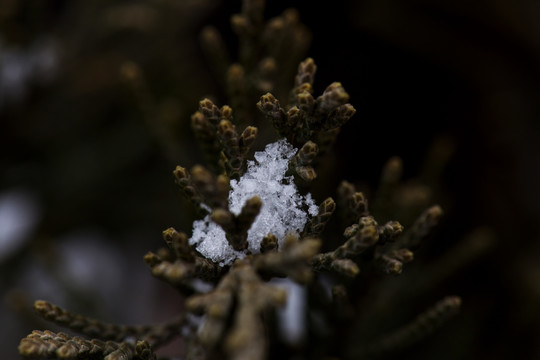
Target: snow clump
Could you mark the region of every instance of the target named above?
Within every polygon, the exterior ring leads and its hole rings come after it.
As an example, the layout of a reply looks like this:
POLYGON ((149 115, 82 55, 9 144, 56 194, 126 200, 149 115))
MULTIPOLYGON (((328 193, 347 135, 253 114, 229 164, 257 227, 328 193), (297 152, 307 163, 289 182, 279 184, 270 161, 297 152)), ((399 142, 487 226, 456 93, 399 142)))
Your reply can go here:
POLYGON ((211 220, 210 215, 193 223, 193 233, 189 243, 196 246, 197 250, 204 256, 218 263, 222 266, 229 265, 236 259, 245 257, 249 253, 259 253, 262 239, 271 232, 277 239, 280 247, 286 234, 290 232, 297 233, 301 232, 311 216, 317 215, 318 209, 309 193, 304 196, 298 193, 292 176, 285 176, 289 161, 298 151, 284 139, 267 145, 264 152, 255 152, 255 161, 248 161, 248 169, 239 181, 231 180, 230 184, 231 188, 229 195, 229 210, 237 216, 247 200, 255 196, 259 197, 262 202, 261 210, 248 232, 248 249, 244 251, 236 251, 228 242, 223 229, 211 220))

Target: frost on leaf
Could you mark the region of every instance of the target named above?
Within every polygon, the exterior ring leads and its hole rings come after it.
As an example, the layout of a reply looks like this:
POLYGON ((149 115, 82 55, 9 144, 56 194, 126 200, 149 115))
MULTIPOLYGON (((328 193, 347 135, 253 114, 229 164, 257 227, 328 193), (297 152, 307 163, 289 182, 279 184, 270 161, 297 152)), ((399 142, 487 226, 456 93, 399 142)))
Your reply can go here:
POLYGON ((248 248, 246 252, 235 251, 229 244, 222 228, 211 220, 210 215, 193 223, 193 234, 190 241, 202 255, 222 265, 228 265, 238 258, 243 258, 248 253, 258 253, 262 239, 270 233, 276 236, 280 246, 287 232, 298 233, 303 229, 310 216, 316 216, 318 209, 309 193, 305 196, 299 194, 292 176, 285 176, 289 161, 298 151, 284 139, 265 146, 265 152, 255 152, 255 161, 248 161, 248 168, 245 174, 237 181, 232 179, 230 184, 231 188, 228 199, 230 212, 238 215, 246 201, 254 196, 258 196, 262 201, 263 206, 258 216, 248 232, 248 248))

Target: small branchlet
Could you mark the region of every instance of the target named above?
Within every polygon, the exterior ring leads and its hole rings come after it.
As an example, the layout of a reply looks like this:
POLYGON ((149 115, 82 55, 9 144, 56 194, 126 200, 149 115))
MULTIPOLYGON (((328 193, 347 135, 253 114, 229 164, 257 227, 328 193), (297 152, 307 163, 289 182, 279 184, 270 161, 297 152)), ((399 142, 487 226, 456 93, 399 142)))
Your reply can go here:
POLYGON ((179 260, 175 261, 164 260, 158 255, 152 252, 150 252, 145 255, 144 260, 151 268, 152 275, 163 280, 183 292, 191 292, 192 290, 189 284, 188 280, 194 275, 195 271, 193 264, 184 262, 179 260))
POLYGON ((267 347, 261 315, 266 308, 280 306, 284 304, 286 297, 286 293, 262 281, 248 262, 237 262, 222 279, 217 288, 209 293, 190 297, 185 304, 188 311, 198 314, 206 314, 206 318, 199 332, 199 338, 206 347, 213 348, 221 344, 230 359, 242 359, 250 354, 254 356, 249 358, 264 359, 267 347), (235 300, 236 304, 233 311, 235 300))
POLYGON ((325 118, 329 116, 332 111, 336 110, 340 106, 346 104, 349 99, 349 96, 345 90, 340 82, 334 82, 327 87, 324 91, 322 95, 317 98, 316 103, 315 116, 319 118, 325 118))
POLYGON ((406 183, 401 183, 397 188, 395 192, 395 196, 392 200, 392 205, 390 218, 398 218, 405 224, 411 225, 424 210, 433 203, 432 198, 433 196, 431 187, 411 181, 406 183))
POLYGON ((316 255, 312 258, 311 263, 314 269, 318 271, 323 270, 332 270, 337 271, 346 276, 356 276, 360 270, 356 263, 357 257, 373 246, 379 241, 379 234, 377 222, 370 216, 360 218, 360 222, 346 229, 344 234, 348 239, 345 243, 333 251, 316 255))
POLYGON ((193 296, 187 299, 185 306, 188 311, 197 314, 206 314, 206 319, 198 335, 202 344, 211 348, 217 344, 223 336, 230 315, 234 300, 234 296, 237 286, 233 271, 231 271, 224 275, 217 287, 212 291, 205 294, 193 296))
POLYGON ((354 258, 362 253, 372 246, 376 244, 379 239, 379 235, 376 221, 373 217, 369 216, 360 218, 356 232, 341 246, 334 251, 337 258, 354 258))
POLYGON ((34 303, 34 308, 38 314, 47 320, 85 335, 94 338, 98 338, 102 340, 121 341, 126 337, 138 335, 137 331, 140 330, 133 327, 106 323, 74 313, 42 300, 39 300, 34 303))
POLYGON ((283 109, 273 95, 267 94, 262 97, 258 104, 259 109, 271 121, 278 133, 282 136, 286 136, 288 141, 296 147, 300 148, 309 141, 314 141, 319 147, 322 154, 335 139, 340 127, 346 123, 355 113, 354 107, 347 103, 349 96, 340 83, 336 82, 328 86, 321 96, 314 98, 312 85, 316 68, 313 59, 309 58, 299 65, 294 87, 290 95, 290 105, 288 110, 283 109))
POLYGON ((378 188, 376 200, 373 207, 373 213, 378 217, 386 219, 393 215, 392 210, 394 206, 394 202, 403 171, 403 165, 402 160, 398 157, 391 157, 383 167, 378 188))
POLYGON ((231 121, 223 119, 220 122, 218 126, 218 134, 225 153, 229 159, 229 166, 238 172, 242 163, 238 161, 240 151, 239 146, 239 137, 235 127, 231 121))
MULTIPOLYGON (((395 257, 385 254, 387 253, 379 254, 374 255, 378 262, 377 264, 379 269, 384 273, 390 275, 401 275, 403 268, 403 262, 399 260, 395 257)), ((406 248, 402 250, 407 250, 406 248)))
POLYGON ((265 57, 258 63, 257 70, 254 75, 253 79, 254 85, 258 91, 264 93, 268 92, 273 90, 274 85, 274 81, 273 81, 278 73, 277 71, 278 69, 277 64, 274 58, 270 57, 265 57))
POLYGON ((261 280, 252 267, 246 263, 234 270, 237 285, 236 289, 237 307, 235 312, 232 326, 224 339, 224 349, 227 354, 229 359, 235 360, 248 359, 266 359, 268 352, 268 346, 265 334, 265 326, 262 320, 262 315, 265 310, 283 306, 286 301, 286 294, 285 290, 277 288, 261 280))
POLYGON ((141 360, 156 360, 157 358, 156 354, 155 354, 151 345, 146 341, 137 341, 136 344, 135 348, 135 352, 137 356, 141 358, 141 360))
POLYGON ((229 179, 224 175, 220 175, 216 177, 209 171, 200 165, 196 165, 189 171, 181 166, 177 166, 173 173, 176 182, 186 196, 190 199, 197 209, 202 209, 203 204, 213 207, 226 207, 229 188, 229 179))
POLYGON ((203 201, 202 196, 194 186, 193 181, 191 175, 188 170, 178 165, 173 172, 175 179, 176 184, 180 187, 182 191, 188 199, 192 201, 196 208, 200 208, 200 206, 203 201))
POLYGON ((341 128, 356 112, 356 109, 351 105, 347 103, 339 106, 334 109, 328 116, 328 121, 324 122, 322 127, 324 131, 328 131, 341 128))
POLYGON ((210 260, 195 254, 190 262, 180 258, 176 260, 161 256, 152 252, 148 252, 144 257, 144 261, 151 269, 152 275, 167 282, 168 284, 184 293, 192 293, 194 290, 189 280, 197 278, 209 281, 215 281, 221 274, 224 269, 210 260))
POLYGON ((241 173, 244 157, 247 153, 257 134, 257 129, 253 127, 249 127, 244 132, 243 137, 239 136, 233 123, 232 108, 226 105, 219 109, 210 99, 203 99, 199 104, 199 110, 192 117, 192 127, 196 137, 201 145, 207 159, 213 170, 219 170, 219 165, 224 166, 229 176, 233 175, 236 179, 241 173), (226 159, 225 164, 220 164, 223 160, 222 153, 224 153, 226 159))
MULTIPOLYGON (((306 52, 311 40, 311 32, 300 22, 298 12, 294 9, 287 9, 279 16, 269 20, 266 25, 261 35, 261 41, 264 45, 265 49, 269 54, 280 66, 279 76, 275 81, 276 85, 288 83, 293 76, 298 63, 302 58, 306 52)), ((276 88, 279 97, 284 99, 287 95, 288 87, 281 90, 277 85, 276 88)))
POLYGON ((368 201, 362 192, 357 192, 353 184, 346 181, 342 181, 339 186, 337 190, 339 198, 339 202, 345 223, 353 223, 358 221, 362 217, 369 216, 368 201))
POLYGON ((277 131, 280 136, 287 136, 291 129, 288 122, 288 115, 280 105, 279 101, 269 92, 261 97, 257 105, 258 108, 261 112, 272 124, 277 131))
POLYGON ((350 277, 355 277, 360 273, 360 269, 356 263, 350 259, 334 259, 330 264, 330 269, 345 276, 350 277))
POLYGON ((409 324, 378 340, 375 340, 371 345, 367 347, 366 358, 377 358, 403 349, 425 338, 435 331, 452 317, 457 314, 461 306, 461 299, 456 296, 451 296, 443 299, 418 317, 409 324))
POLYGON ((294 87, 291 91, 289 100, 291 106, 297 105, 297 96, 302 93, 306 92, 312 94, 313 90, 314 79, 317 68, 316 64, 312 58, 308 58, 301 62, 298 67, 297 73, 295 77, 294 87))
POLYGON ((356 190, 355 186, 351 183, 347 181, 343 180, 339 185, 337 190, 341 204, 346 205, 347 205, 349 200, 353 195, 356 191, 356 190))
MULTIPOLYGON (((302 87, 303 91, 297 94, 295 101, 295 105, 307 118, 313 114, 315 106, 315 100, 311 92, 313 91, 310 85, 308 84, 302 87)), ((308 136, 310 135, 307 133, 305 134, 308 136)))
POLYGON ((145 72, 138 64, 132 61, 126 61, 121 64, 119 71, 119 75, 133 97, 133 103, 137 107, 145 122, 150 133, 155 137, 157 144, 161 147, 163 152, 171 158, 176 158, 176 154, 180 151, 179 140, 177 136, 177 130, 180 125, 178 121, 181 116, 181 111, 176 101, 164 100, 158 100, 152 92, 148 83, 145 78, 145 72))
POLYGON ((277 251, 278 247, 278 240, 276 236, 270 233, 262 239, 261 244, 260 252, 264 254, 265 253, 273 251, 277 251))
POLYGON ((288 234, 284 240, 283 244, 279 252, 268 252, 263 255, 256 257, 253 264, 254 268, 266 278, 277 277, 288 277, 299 283, 305 284, 310 282, 313 275, 309 265, 310 260, 318 251, 321 245, 321 241, 317 238, 313 237, 307 237, 301 240, 296 236, 292 234, 288 234))
POLYGON ((362 192, 355 192, 351 197, 348 202, 349 202, 349 208, 351 209, 355 216, 360 217, 362 217, 369 216, 368 207, 368 203, 366 198, 362 192))
POLYGON ((340 83, 332 83, 316 101, 313 120, 311 121, 314 131, 312 136, 314 141, 318 143, 321 149, 321 153, 326 153, 329 148, 333 145, 342 126, 354 115, 356 111, 353 106, 347 103, 349 97, 340 83))
POLYGON ((214 126, 214 127, 218 125, 221 119, 230 119, 230 116, 232 116, 231 110, 228 106, 221 109, 217 106, 209 99, 205 98, 199 102, 199 110, 208 122, 214 126))
POLYGON ((374 257, 379 268, 384 273, 391 275, 398 275, 402 273, 403 265, 413 260, 414 254, 408 248, 395 248, 394 244, 402 233, 404 228, 398 221, 390 221, 378 228, 379 234, 379 245, 376 250, 374 257))
POLYGON ((130 326, 105 323, 95 319, 76 314, 43 300, 35 301, 34 308, 44 319, 92 338, 99 339, 103 341, 123 342, 128 338, 135 338, 143 340, 151 346, 158 346, 168 341, 174 336, 178 335, 180 327, 185 323, 185 316, 182 315, 164 323, 152 325, 130 326))
POLYGON ((292 173, 300 177, 304 182, 308 183, 315 179, 317 175, 314 169, 311 165, 317 155, 318 151, 318 145, 308 140, 290 161, 289 166, 292 173))
MULTIPOLYGON (((378 218, 385 221, 394 218, 398 218, 404 224, 408 225, 412 224, 423 210, 432 203, 431 199, 435 188, 426 185, 420 177, 402 182, 403 162, 400 157, 394 156, 389 158, 382 168, 379 184, 377 190, 377 194, 372 205, 372 214, 378 218)), ((436 167, 442 166, 437 164, 436 167)))
POLYGON ((227 207, 229 186, 229 181, 227 177, 223 175, 216 176, 204 167, 200 165, 195 165, 191 170, 192 184, 197 190, 203 200, 203 203, 213 208, 222 208, 227 207))
MULTIPOLYGON (((379 240, 376 247, 374 247, 373 257, 375 268, 388 275, 400 275, 403 269, 403 265, 413 260, 414 256, 412 250, 419 246, 420 242, 429 236, 442 215, 442 209, 438 206, 433 206, 424 212, 408 230, 402 235, 404 228, 398 221, 387 221, 383 226, 378 226, 379 240)), ((385 219, 389 218, 395 205, 396 194, 400 188, 400 182, 402 171, 402 162, 400 158, 394 156, 384 165, 381 177, 377 200, 374 207, 373 213, 385 219)), ((362 193, 358 192, 352 184, 344 181, 340 184, 338 191, 346 221, 359 217, 361 219, 368 216, 367 201, 362 193)), ((348 238, 354 236, 359 229, 359 225, 352 225, 346 229, 344 235, 348 238)))
POLYGON ((143 340, 137 341, 135 345, 128 342, 123 342, 103 341, 96 339, 87 340, 80 337, 73 337, 64 333, 54 333, 50 331, 40 331, 36 330, 22 340, 19 346, 19 352, 25 358, 47 358, 70 359, 78 359, 101 358, 105 360, 156 360, 156 356, 151 345, 147 342, 143 340))
POLYGON ((253 144, 256 138, 258 133, 258 129, 257 128, 252 126, 249 126, 245 128, 245 129, 242 133, 239 140, 239 150, 242 157, 245 157, 253 144))
POLYGON ((226 170, 230 178, 235 179, 239 179, 242 165, 242 159, 240 155, 239 142, 239 137, 235 126, 228 120, 223 120, 219 123, 218 130, 218 135, 220 139, 226 159, 226 170))
POLYGON ((395 221, 389 221, 383 225, 379 227, 379 235, 380 239, 379 242, 382 246, 382 244, 391 243, 395 242, 398 237, 402 234, 404 228, 399 222, 395 221))
POLYGON ((276 91, 279 96, 284 94, 282 87, 292 76, 296 65, 305 52, 310 41, 309 31, 299 21, 298 13, 291 9, 287 10, 281 15, 266 22, 263 15, 264 1, 258 0, 247 0, 243 2, 242 12, 231 17, 231 27, 238 36, 239 40, 238 54, 234 64, 229 54, 220 35, 214 27, 206 27, 201 34, 201 42, 209 60, 214 66, 216 76, 227 91, 231 105, 235 108, 239 124, 247 124, 254 120, 254 115, 248 105, 262 92, 276 91))
POLYGON ((229 100, 235 111, 237 117, 243 125, 249 117, 247 114, 248 109, 247 98, 248 98, 247 94, 248 90, 247 87, 246 74, 243 66, 237 63, 233 63, 228 67, 226 75, 226 87, 229 100))
POLYGON ((257 128, 250 126, 247 127, 239 137, 235 127, 230 120, 221 120, 218 127, 218 133, 226 160, 226 170, 230 179, 239 179, 243 172, 244 159, 255 139, 257 135, 257 128))
POLYGON ((176 231, 175 229, 171 227, 163 231, 163 238, 174 255, 177 258, 191 263, 195 261, 195 253, 189 244, 187 235, 185 233, 176 231))
POLYGON ((256 49, 259 49, 260 45, 256 43, 258 36, 262 30, 264 19, 263 15, 264 1, 258 0, 243 1, 242 11, 240 14, 236 14, 231 17, 231 26, 233 30, 238 35, 240 43, 239 52, 240 62, 249 70, 253 69, 254 64, 256 61, 257 53, 256 49))
POLYGON ((319 205, 318 214, 312 218, 306 226, 306 234, 312 236, 316 236, 320 235, 323 231, 327 223, 330 219, 336 208, 336 205, 333 199, 330 197, 326 199, 319 205))
MULTIPOLYGON (((289 131, 288 130, 289 135, 292 133, 293 129, 296 129, 298 125, 303 123, 305 118, 305 114, 302 112, 300 110, 297 106, 293 106, 289 108, 289 109, 286 113, 287 119, 286 117, 285 123, 289 131)), ((278 132, 280 131, 278 128, 278 132)), ((283 135, 286 136, 287 134, 283 135)))
POLYGON ((126 343, 120 343, 112 341, 104 341, 97 339, 87 340, 80 337, 72 337, 69 335, 61 332, 57 333, 47 330, 43 331, 35 330, 21 341, 19 347, 19 353, 25 358, 37 358, 84 359, 90 357, 102 358, 107 360, 120 359, 115 355, 120 349, 128 355, 125 359, 132 359, 135 352, 133 345, 126 343))
POLYGON ((413 249, 413 250, 419 246, 423 240, 430 236, 441 219, 443 214, 442 208, 438 205, 434 205, 423 212, 420 216, 414 223, 403 235, 396 243, 395 248, 404 248, 413 249))
POLYGON ((217 169, 219 163, 219 159, 217 155, 220 151, 220 145, 217 137, 215 128, 216 124, 212 123, 208 117, 200 110, 191 115, 191 127, 209 165, 210 164, 217 169))
MULTIPOLYGON (((212 66, 210 68, 214 71, 214 76, 218 79, 223 80, 222 75, 227 73, 227 70, 231 63, 231 57, 226 47, 224 40, 218 30, 212 26, 206 26, 202 31, 200 37, 202 48, 206 55, 206 58, 210 61, 212 66)), ((222 87, 225 88, 222 80, 221 82, 222 87)))
POLYGON ((258 196, 254 196, 246 201, 239 215, 235 215, 227 209, 219 208, 214 210, 210 218, 216 223, 222 227, 226 234, 227 239, 229 243, 235 250, 240 251, 245 250, 248 246, 247 238, 248 232, 252 224, 259 213, 262 206, 262 201, 258 196))

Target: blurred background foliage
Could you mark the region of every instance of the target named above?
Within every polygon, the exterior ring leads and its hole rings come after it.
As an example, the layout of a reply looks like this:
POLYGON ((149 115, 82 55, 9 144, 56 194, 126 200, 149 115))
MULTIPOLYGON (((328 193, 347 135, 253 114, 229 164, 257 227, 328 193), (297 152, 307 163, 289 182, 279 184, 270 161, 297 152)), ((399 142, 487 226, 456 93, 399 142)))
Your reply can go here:
MULTIPOLYGON (((171 172, 177 164, 189 167, 202 160, 188 123, 201 98, 211 95, 220 105, 227 101, 198 40, 205 25, 216 25, 234 55, 237 46, 228 19, 240 9, 240 1, 180 0, 113 1, 39 1, 3 0, 0 9, 0 284, 1 352, 5 358, 16 358, 17 342, 34 328, 44 328, 29 310, 34 299, 43 298, 73 310, 113 322, 134 323, 160 321, 182 309, 177 295, 152 278, 141 259, 145 252, 161 245, 160 231, 172 226, 189 232, 194 213, 175 187, 171 172)), ((372 196, 385 162, 395 154, 403 159, 405 181, 431 185, 431 199, 446 208, 446 220, 435 238, 395 282, 403 282, 404 293, 430 269, 437 269, 437 260, 459 243, 466 248, 469 234, 480 226, 494 238, 488 251, 415 299, 418 309, 385 308, 389 318, 416 313, 447 293, 463 296, 463 313, 421 346, 410 349, 406 358, 473 359, 540 358, 540 345, 540 105, 540 4, 536 0, 494 1, 373 0, 320 2, 304 1, 269 1, 266 12, 268 19, 293 6, 312 33, 313 43, 307 54, 318 63, 315 94, 334 81, 342 81, 357 112, 340 135, 329 162, 322 164, 326 179, 312 190, 319 201, 333 194, 342 178, 352 182, 372 196), (442 158, 449 160, 435 170, 442 158)))

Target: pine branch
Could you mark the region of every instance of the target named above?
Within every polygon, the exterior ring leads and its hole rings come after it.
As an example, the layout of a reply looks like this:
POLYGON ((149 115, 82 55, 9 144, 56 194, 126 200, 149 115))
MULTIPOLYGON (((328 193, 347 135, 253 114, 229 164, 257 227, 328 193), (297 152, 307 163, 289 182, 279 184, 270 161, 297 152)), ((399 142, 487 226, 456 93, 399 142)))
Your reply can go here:
POLYGON ((92 318, 73 313, 67 310, 42 300, 37 300, 34 305, 34 308, 44 319, 92 338, 108 341, 121 342, 128 338, 132 337, 147 341, 153 346, 158 346, 167 341, 174 336, 179 334, 180 328, 185 322, 185 318, 183 315, 164 323, 152 325, 133 326, 112 324, 103 322, 92 318))
POLYGON ((461 299, 456 296, 451 296, 441 300, 425 312, 420 315, 410 323, 395 331, 373 342, 368 347, 365 355, 369 358, 377 358, 401 350, 414 344, 425 338, 433 333, 451 318, 457 314, 461 306, 461 299))

